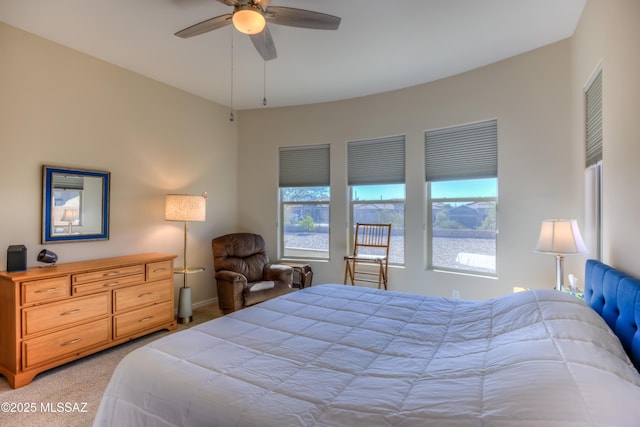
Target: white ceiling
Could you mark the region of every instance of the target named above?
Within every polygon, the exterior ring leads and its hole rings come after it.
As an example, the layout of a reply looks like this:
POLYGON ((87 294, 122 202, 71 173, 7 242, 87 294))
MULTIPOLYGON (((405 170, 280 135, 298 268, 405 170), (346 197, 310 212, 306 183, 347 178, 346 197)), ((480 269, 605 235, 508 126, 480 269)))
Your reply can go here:
MULTIPOLYGON (((342 17, 342 22, 337 32, 269 25, 278 53, 278 58, 266 63, 266 95, 269 107, 307 104, 357 97, 412 86, 467 71, 572 36, 587 0, 272 0, 271 5, 313 10, 342 17)), ((231 12, 231 8, 215 0, 0 0, 0 21, 226 106, 231 104, 231 41, 233 32, 233 108, 238 109, 261 108, 265 84, 265 64, 248 37, 234 30, 230 26, 188 39, 175 37, 174 32, 206 19, 231 12)))

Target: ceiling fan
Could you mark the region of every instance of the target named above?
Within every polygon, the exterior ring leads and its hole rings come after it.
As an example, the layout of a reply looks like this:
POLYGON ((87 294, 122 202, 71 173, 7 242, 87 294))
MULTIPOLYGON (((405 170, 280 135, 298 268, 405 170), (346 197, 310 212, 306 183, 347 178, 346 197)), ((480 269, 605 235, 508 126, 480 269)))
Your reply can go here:
POLYGON ((232 13, 214 17, 191 26, 175 33, 177 37, 187 38, 202 34, 228 25, 232 23, 238 31, 249 35, 256 49, 265 61, 275 59, 277 55, 274 43, 266 22, 281 25, 313 29, 336 30, 341 22, 341 18, 335 16, 308 10, 286 7, 268 6, 270 0, 216 0, 234 8, 232 13))

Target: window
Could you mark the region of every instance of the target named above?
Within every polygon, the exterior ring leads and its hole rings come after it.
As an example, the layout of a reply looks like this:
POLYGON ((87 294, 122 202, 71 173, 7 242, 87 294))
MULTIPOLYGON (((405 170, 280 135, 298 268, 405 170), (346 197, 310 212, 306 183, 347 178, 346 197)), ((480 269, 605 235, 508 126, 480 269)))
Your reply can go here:
POLYGON ((280 218, 279 235, 280 241, 280 257, 292 259, 329 259, 329 222, 330 214, 329 159, 329 145, 279 148, 279 184, 280 218))
POLYGON ((52 184, 51 195, 52 197, 51 222, 53 229, 53 233, 58 234, 63 233, 72 234, 73 227, 78 226, 82 226, 83 219, 81 215, 83 203, 83 198, 85 179, 81 176, 57 174, 52 174, 52 184))
POLYGON ((431 225, 428 242, 428 251, 430 255, 429 268, 492 275, 496 275, 497 193, 497 122, 494 120, 485 122, 425 132, 425 164, 427 187, 428 213, 431 225))
POLYGON ((602 121, 602 71, 599 70, 585 91, 585 137, 586 141, 585 200, 586 209, 585 220, 585 241, 593 258, 602 259, 602 226, 601 222, 602 202, 602 161, 603 157, 602 142, 603 138, 602 121))
POLYGON ((367 185, 351 187, 351 195, 352 229, 355 229, 355 223, 392 223, 389 251, 389 264, 404 264, 404 216, 405 184, 389 184, 387 185, 367 185))
POLYGON ((350 234, 353 238, 355 231, 354 223, 392 223, 391 234, 389 264, 404 264, 404 213, 405 191, 405 136, 397 136, 371 140, 348 142, 348 179, 350 202, 350 234))

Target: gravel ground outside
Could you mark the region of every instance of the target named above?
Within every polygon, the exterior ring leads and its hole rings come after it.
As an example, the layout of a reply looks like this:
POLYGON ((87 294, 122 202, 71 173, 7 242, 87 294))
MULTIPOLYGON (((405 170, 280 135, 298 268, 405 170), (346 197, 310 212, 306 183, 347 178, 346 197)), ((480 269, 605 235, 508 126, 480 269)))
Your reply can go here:
MULTIPOLYGON (((496 243, 495 239, 437 237, 433 239, 434 266, 443 267, 495 273, 495 263, 496 243)), ((285 238, 285 249, 320 249, 324 251, 329 251, 329 240, 328 233, 286 233, 285 238)), ((402 263, 404 252, 404 236, 392 236, 389 259, 391 263, 402 263)))

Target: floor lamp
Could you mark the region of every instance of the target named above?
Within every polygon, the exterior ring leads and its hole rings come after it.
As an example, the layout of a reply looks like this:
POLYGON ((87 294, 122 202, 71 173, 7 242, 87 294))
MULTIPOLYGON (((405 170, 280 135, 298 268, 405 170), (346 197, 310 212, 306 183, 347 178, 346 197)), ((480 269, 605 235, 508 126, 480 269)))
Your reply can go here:
POLYGON ((73 232, 72 229, 73 223, 79 219, 79 210, 76 208, 65 208, 62 217, 60 221, 69 223, 68 224, 68 233, 70 236, 73 232))
POLYGON ((191 289, 187 285, 187 275, 192 273, 201 272, 205 268, 189 268, 187 261, 187 244, 188 222, 193 221, 204 221, 206 216, 206 192, 201 195, 192 195, 170 194, 166 196, 165 215, 165 219, 169 221, 184 221, 183 267, 175 270, 175 274, 183 274, 183 286, 180 290, 179 296, 178 313, 178 323, 188 323, 192 321, 191 289))
POLYGON ((536 247, 536 252, 551 254, 555 256, 556 260, 556 290, 562 291, 564 286, 564 255, 569 254, 588 253, 587 249, 582 237, 576 220, 570 219, 551 219, 543 221, 538 241, 536 247))

